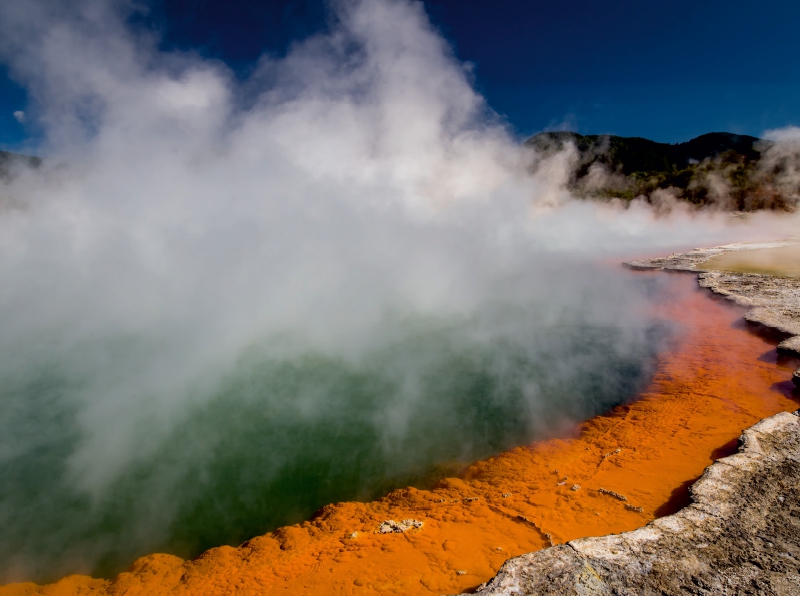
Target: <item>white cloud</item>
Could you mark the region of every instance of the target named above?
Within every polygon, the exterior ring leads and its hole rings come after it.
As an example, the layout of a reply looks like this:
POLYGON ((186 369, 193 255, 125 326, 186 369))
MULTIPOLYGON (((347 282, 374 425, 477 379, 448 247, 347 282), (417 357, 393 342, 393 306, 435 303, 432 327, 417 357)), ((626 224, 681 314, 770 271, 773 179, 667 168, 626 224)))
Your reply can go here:
POLYGON ((24 111, 19 110, 12 113, 14 117, 18 122, 23 123, 26 121, 26 115, 24 111))

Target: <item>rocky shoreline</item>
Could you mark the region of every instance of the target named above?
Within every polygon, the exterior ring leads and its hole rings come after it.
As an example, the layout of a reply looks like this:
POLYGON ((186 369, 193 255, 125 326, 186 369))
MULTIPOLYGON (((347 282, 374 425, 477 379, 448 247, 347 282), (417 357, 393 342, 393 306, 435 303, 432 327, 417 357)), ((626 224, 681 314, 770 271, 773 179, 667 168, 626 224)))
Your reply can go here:
MULTIPOLYGON (((738 453, 714 462, 690 489, 692 503, 677 513, 655 520, 639 530, 601 537, 580 539, 508 560, 494 578, 475 591, 482 596, 646 594, 764 594, 780 596, 800 593, 800 469, 800 409, 793 414, 783 412, 757 423, 742 434, 738 453)), ((750 309, 744 319, 779 336, 778 352, 791 357, 800 357, 800 279, 745 273, 700 270, 697 265, 723 252, 775 246, 779 243, 756 245, 737 244, 676 254, 665 258, 633 261, 625 264, 634 269, 667 270, 697 273, 700 286, 750 309)), ((793 375, 793 383, 800 388, 800 368, 793 375)))
POLYGON ((495 578, 476 592, 482 596, 654 594, 765 594, 781 596, 800 593, 800 485, 795 481, 800 475, 800 418, 796 412, 777 414, 758 423, 743 433, 739 452, 713 463, 691 489, 692 504, 673 515, 661 518, 638 530, 616 535, 581 539, 511 559, 505 563, 495 578))
POLYGON ((632 269, 678 271, 697 273, 699 285, 740 305, 751 309, 744 315, 745 321, 776 333, 782 340, 776 349, 787 356, 800 357, 800 278, 784 277, 752 273, 740 273, 699 269, 699 265, 711 258, 726 252, 778 247, 788 245, 790 241, 767 243, 735 244, 706 249, 698 249, 685 253, 677 253, 664 258, 631 261, 624 264, 632 269))

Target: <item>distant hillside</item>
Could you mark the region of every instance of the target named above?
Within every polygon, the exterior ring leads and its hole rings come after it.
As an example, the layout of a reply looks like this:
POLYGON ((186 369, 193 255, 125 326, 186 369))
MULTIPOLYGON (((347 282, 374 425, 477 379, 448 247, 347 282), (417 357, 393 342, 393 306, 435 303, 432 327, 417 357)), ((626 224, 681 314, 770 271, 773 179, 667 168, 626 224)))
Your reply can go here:
POLYGON ((727 209, 749 211, 763 208, 794 210, 800 195, 781 174, 793 168, 786 160, 794 156, 777 155, 775 144, 755 137, 721 132, 705 134, 686 142, 675 144, 660 143, 643 138, 606 135, 586 136, 571 132, 547 132, 536 134, 524 145, 537 151, 537 155, 547 157, 563 150, 571 145, 578 149, 569 187, 578 195, 590 198, 614 198, 629 200, 640 197, 651 202, 678 199, 700 206, 713 204, 727 209))
POLYGON ((0 150, 0 178, 8 178, 15 167, 22 166, 26 166, 36 168, 41 164, 41 159, 37 157, 18 154, 0 150))

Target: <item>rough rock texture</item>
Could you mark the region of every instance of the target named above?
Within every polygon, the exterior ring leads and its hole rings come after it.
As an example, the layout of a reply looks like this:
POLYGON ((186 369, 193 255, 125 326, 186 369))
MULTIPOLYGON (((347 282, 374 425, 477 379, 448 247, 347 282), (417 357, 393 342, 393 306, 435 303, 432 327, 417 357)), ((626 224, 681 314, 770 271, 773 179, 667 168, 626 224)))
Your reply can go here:
POLYGON ((413 519, 405 519, 400 522, 393 520, 387 520, 382 522, 376 532, 382 534, 393 533, 403 533, 411 529, 420 529, 424 525, 423 522, 413 519))
POLYGON ((800 477, 800 419, 798 413, 781 413, 760 422, 743 433, 739 453, 716 461, 691 488, 692 504, 675 514, 653 521, 640 530, 597 538, 586 538, 511 559, 504 564, 497 576, 476 592, 482 596, 521 595, 745 594, 800 595, 800 487, 795 479, 800 477))
POLYGON ((793 355, 800 354, 800 335, 789 338, 779 343, 777 347, 778 352, 787 355, 793 355))

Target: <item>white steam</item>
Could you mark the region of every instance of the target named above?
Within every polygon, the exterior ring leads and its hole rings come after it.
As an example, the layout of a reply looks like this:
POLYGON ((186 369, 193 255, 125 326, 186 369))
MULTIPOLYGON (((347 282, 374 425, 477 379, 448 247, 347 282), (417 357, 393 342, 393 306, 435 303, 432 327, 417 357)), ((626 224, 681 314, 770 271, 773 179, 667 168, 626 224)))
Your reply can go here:
POLYGON ((30 88, 47 135, 45 170, 18 177, 3 191, 16 205, 1 214, 3 354, 19 351, 29 338, 58 333, 67 351, 108 333, 156 338, 151 352, 131 354, 122 370, 112 364, 96 369, 81 415, 86 437, 72 461, 88 486, 100 486, 134 454, 142 455, 141 425, 154 433, 183 407, 183 396, 229 367, 244 347, 262 336, 301 328, 317 346, 350 344, 389 312, 466 312, 491 297, 497 279, 526 273, 541 250, 617 251, 648 242, 687 242, 709 225, 722 227, 720 220, 665 222, 656 227, 647 208, 620 214, 568 200, 560 155, 534 179, 525 177, 517 144, 493 119, 448 46, 427 21, 421 4, 399 1, 343 3, 335 30, 297 45, 284 60, 263 59, 248 88, 249 106, 237 109, 237 90, 224 66, 192 56, 158 54, 152 39, 137 37, 124 27, 120 4, 88 0, 67 11, 56 2, 7 3, 2 7, 3 51, 14 73, 30 88), (563 204, 559 213, 541 214, 541 206, 563 204))
POLYGON ((772 146, 766 149, 759 164, 759 168, 764 175, 773 175, 774 185, 777 191, 794 200, 796 205, 800 200, 800 127, 794 126, 789 126, 784 128, 766 131, 763 136, 769 141, 773 142, 772 146))

